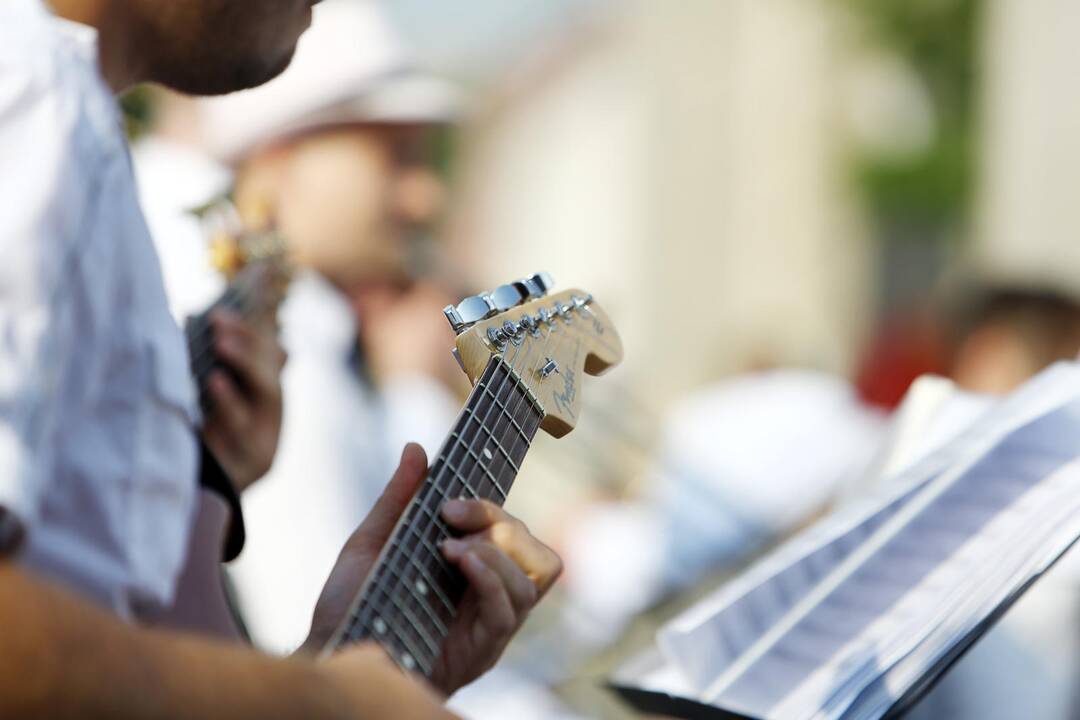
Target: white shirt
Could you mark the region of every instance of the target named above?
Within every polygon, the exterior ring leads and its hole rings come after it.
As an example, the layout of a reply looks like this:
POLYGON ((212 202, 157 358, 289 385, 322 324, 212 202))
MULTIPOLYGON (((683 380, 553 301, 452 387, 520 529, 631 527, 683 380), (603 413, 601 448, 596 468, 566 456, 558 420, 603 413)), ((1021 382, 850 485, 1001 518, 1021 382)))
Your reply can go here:
POLYGON ((197 411, 184 338, 168 311, 158 263, 137 199, 120 120, 112 97, 97 68, 96 34, 91 29, 52 18, 39 0, 4 0, 0 5, 0 273, 0 504, 27 532, 18 560, 129 618, 141 605, 165 604, 171 597, 191 524, 196 488, 197 445, 193 431, 197 411))

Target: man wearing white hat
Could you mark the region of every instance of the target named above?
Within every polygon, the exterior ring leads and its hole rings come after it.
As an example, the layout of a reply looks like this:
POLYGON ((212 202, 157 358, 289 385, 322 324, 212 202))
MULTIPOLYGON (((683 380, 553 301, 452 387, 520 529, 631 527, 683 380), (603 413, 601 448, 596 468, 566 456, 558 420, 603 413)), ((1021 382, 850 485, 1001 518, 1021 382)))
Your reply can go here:
MULTIPOLYGON (((400 674, 381 651, 363 646, 345 649, 322 661, 304 653, 285 661, 236 645, 151 626, 148 619, 173 599, 195 508, 198 411, 182 336, 168 314, 160 272, 136 195, 113 94, 145 80, 193 93, 222 93, 263 83, 286 68, 316 0, 50 0, 4 0, 0 7, 0 206, 0 435, 0 617, 5 629, 0 651, 0 708, 11 717, 304 717, 446 717, 435 693, 400 674)), ((515 523, 511 546, 471 536, 445 552, 470 582, 468 626, 458 626, 448 649, 457 662, 437 662, 434 689, 450 692, 492 664, 521 620, 558 573, 558 559, 515 523), (532 556, 527 568, 511 558, 532 556)), ((241 436, 253 429, 264 449, 275 441, 276 353, 267 362, 254 333, 233 323, 216 349, 249 381, 246 394, 221 373, 213 383, 220 413, 211 413, 203 433, 237 480, 255 478, 261 458, 241 436)), ((409 446, 379 503, 345 547, 320 603, 308 647, 319 648, 425 474, 427 462, 418 446, 409 446)), ((442 510, 448 524, 473 531, 482 512, 495 524, 517 522, 470 502, 456 501, 442 510)))
MULTIPOLYGON (((333 0, 319 7, 288 71, 257 90, 199 102, 196 112, 204 143, 216 157, 235 168, 234 199, 242 217, 257 228, 273 218, 299 268, 280 315, 282 342, 290 358, 282 377, 285 413, 279 450, 270 473, 244 493, 247 542, 243 554, 229 566, 253 640, 267 649, 283 653, 303 643, 321 586, 342 544, 375 502, 406 441, 414 438, 431 454, 449 429, 461 403, 443 380, 457 369, 447 352, 450 341, 440 309, 453 300, 428 281, 415 282, 411 262, 439 206, 441 183, 429 166, 425 144, 431 129, 453 120, 457 93, 448 83, 413 69, 376 3, 333 0)), ((169 277, 169 260, 201 251, 187 237, 157 236, 169 277)), ((201 279, 184 268, 185 286, 171 289, 180 297, 195 294, 201 279)))

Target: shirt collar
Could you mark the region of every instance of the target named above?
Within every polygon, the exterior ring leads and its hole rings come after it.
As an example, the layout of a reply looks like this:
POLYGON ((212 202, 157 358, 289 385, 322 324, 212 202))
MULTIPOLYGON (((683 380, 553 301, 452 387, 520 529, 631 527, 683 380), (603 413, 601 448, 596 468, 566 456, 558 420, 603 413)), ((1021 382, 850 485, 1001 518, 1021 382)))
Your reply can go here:
POLYGON ((69 20, 52 14, 52 23, 58 34, 66 38, 77 53, 85 59, 97 63, 98 53, 98 31, 91 26, 69 20))

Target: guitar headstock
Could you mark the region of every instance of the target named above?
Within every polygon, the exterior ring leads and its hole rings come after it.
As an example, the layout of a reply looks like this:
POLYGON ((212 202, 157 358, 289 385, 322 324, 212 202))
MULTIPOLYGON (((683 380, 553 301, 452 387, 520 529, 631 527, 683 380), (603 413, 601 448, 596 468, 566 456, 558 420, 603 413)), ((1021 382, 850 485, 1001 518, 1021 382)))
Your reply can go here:
POLYGON ((255 230, 245 226, 236 208, 228 198, 221 198, 193 211, 200 219, 204 234, 208 241, 210 265, 228 281, 230 290, 224 300, 228 303, 236 298, 254 306, 249 308, 239 308, 255 315, 276 313, 276 309, 283 299, 292 274, 287 245, 283 236, 274 229, 268 219, 262 229, 255 230))
POLYGON ((500 356, 544 410, 542 428, 555 437, 562 437, 575 427, 581 409, 580 380, 583 374, 600 375, 621 361, 623 354, 621 340, 606 314, 589 294, 579 290, 567 290, 548 296, 553 281, 545 272, 464 300, 456 306, 448 306, 444 312, 457 336, 455 355, 473 384, 482 375, 492 357, 500 356))

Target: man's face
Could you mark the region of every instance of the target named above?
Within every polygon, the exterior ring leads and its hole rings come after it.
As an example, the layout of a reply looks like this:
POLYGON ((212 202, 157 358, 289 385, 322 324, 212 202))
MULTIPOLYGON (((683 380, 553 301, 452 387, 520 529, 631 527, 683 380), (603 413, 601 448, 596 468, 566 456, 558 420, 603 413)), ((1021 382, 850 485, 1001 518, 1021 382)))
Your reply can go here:
POLYGON ((281 73, 289 65, 299 37, 311 23, 311 7, 320 0, 126 0, 140 34, 142 55, 149 63, 148 74, 150 79, 188 94, 205 95, 222 94, 259 85, 281 73))
POLYGON ((238 173, 234 199, 242 217, 251 228, 262 228, 272 221, 288 242, 294 260, 300 265, 311 267, 344 286, 400 278, 406 271, 410 233, 435 221, 441 199, 441 184, 436 174, 425 165, 417 147, 422 144, 422 128, 352 125, 323 129, 249 156, 238 173))

